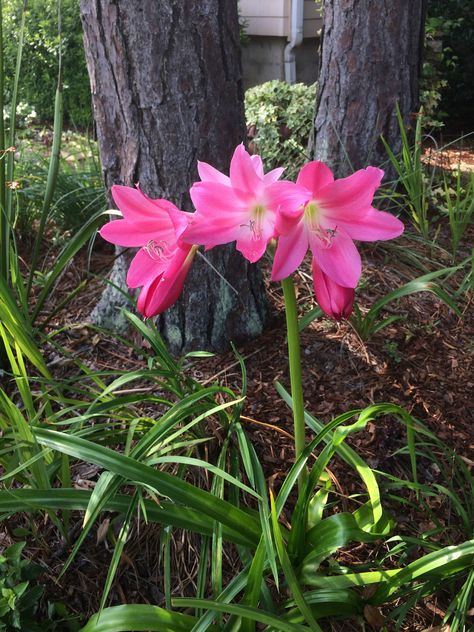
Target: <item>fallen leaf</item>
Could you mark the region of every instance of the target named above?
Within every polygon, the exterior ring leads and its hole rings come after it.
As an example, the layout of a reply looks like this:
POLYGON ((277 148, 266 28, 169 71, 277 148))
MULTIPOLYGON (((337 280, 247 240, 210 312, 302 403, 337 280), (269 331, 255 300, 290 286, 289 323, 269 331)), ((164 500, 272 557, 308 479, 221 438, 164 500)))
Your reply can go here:
POLYGON ((366 620, 374 629, 379 630, 385 625, 385 616, 381 613, 380 609, 374 606, 370 605, 366 605, 364 608, 364 616, 366 620))
POLYGON ((107 518, 102 521, 100 525, 98 526, 97 531, 96 543, 98 544, 103 543, 105 539, 110 525, 110 520, 111 519, 107 518))

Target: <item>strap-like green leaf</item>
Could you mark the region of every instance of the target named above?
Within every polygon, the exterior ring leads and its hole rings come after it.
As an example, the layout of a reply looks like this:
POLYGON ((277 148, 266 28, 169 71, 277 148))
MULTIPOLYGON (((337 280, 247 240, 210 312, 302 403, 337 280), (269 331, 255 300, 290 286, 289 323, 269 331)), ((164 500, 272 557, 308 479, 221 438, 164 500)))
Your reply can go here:
POLYGON ((376 604, 382 603, 396 591, 399 586, 415 580, 420 580, 431 575, 437 575, 440 577, 449 576, 473 565, 474 557, 474 540, 469 540, 457 546, 449 546, 426 555, 409 564, 386 582, 380 586, 371 601, 376 604))
POLYGON ((43 306, 57 279, 72 258, 84 245, 91 236, 96 233, 97 229, 102 225, 104 213, 101 212, 91 217, 66 244, 57 257, 43 288, 39 295, 31 316, 31 323, 35 322, 43 306))
MULTIPOLYGON (((87 510, 91 496, 91 492, 87 490, 54 488, 47 490, 20 489, 0 490, 0 513, 6 515, 18 512, 29 512, 53 510, 87 510)), ((143 502, 146 509, 147 519, 158 523, 188 530, 206 535, 212 535, 214 521, 200 511, 196 511, 188 507, 184 507, 168 501, 161 501, 159 505, 148 500, 143 502)), ((223 539, 248 547, 252 546, 253 541, 244 529, 233 530, 223 525, 223 539)), ((103 511, 116 511, 123 514, 127 512, 131 499, 130 495, 118 494, 108 500, 103 507, 103 511)))
POLYGON ((244 618, 248 618, 269 626, 281 632, 309 632, 310 628, 302 625, 290 623, 271 613, 259 609, 246 606, 216 602, 216 601, 201 600, 188 598, 176 598, 172 600, 173 606, 178 607, 204 608, 210 610, 231 614, 244 618))
POLYGON ((274 538, 278 555, 288 587, 303 618, 314 632, 323 632, 314 617, 312 612, 305 599, 287 552, 285 548, 277 516, 274 499, 272 494, 270 494, 271 508, 271 515, 274 538))
MULTIPOLYGON (((188 615, 165 610, 156 606, 144 604, 124 605, 107 608, 92 617, 80 632, 136 632, 140 631, 151 632, 189 632, 195 622, 195 618, 188 615)), ((216 626, 210 626, 208 630, 217 632, 216 626)))
MULTIPOLYGON (((375 541, 389 534, 393 524, 384 514, 379 522, 373 525, 370 532, 361 528, 355 515, 348 513, 341 513, 327 517, 307 533, 308 544, 312 548, 302 563, 300 578, 303 584, 312 585, 312 576, 317 573, 321 562, 329 556, 352 541, 365 542, 375 541)), ((369 506, 367 513, 372 514, 369 506)))
POLYGON ((34 341, 31 328, 27 324, 24 315, 18 307, 11 291, 2 277, 0 275, 0 320, 13 340, 18 344, 22 352, 42 375, 47 378, 51 377, 45 363, 42 355, 34 341))
POLYGON ((257 544, 260 534, 259 524, 253 517, 224 500, 217 499, 211 494, 167 473, 160 471, 114 451, 81 438, 41 428, 34 428, 34 433, 38 442, 51 448, 87 462, 96 464, 118 475, 136 483, 152 488, 162 495, 202 512, 234 530, 239 530, 244 523, 247 528, 248 535, 257 544))

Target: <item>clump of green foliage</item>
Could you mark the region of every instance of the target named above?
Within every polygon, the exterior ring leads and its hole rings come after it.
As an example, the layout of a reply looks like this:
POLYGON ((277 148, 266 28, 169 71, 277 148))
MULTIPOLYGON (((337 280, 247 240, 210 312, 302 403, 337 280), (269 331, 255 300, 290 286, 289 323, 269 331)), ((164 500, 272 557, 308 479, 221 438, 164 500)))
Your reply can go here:
POLYGON ((25 632, 33 632, 42 628, 35 624, 35 614, 38 606, 38 602, 43 592, 43 587, 39 585, 31 585, 32 580, 36 579, 42 571, 41 567, 27 560, 22 560, 21 555, 25 542, 19 542, 6 549, 0 556, 0 630, 7 632, 18 630, 25 632))
MULTIPOLYGON (((25 25, 22 71, 20 90, 20 101, 27 104, 41 122, 49 122, 53 120, 54 108, 54 99, 57 77, 59 41, 58 30, 58 8, 56 0, 37 0, 28 4, 25 25)), ((79 3, 75 0, 62 0, 61 8, 62 33, 61 38, 63 62, 63 100, 65 121, 81 128, 90 127, 92 120, 90 89, 82 38, 82 29, 79 10, 79 3)), ((23 3, 18 0, 3 0, 3 29, 6 103, 12 93, 14 72, 19 41, 18 41, 23 3)))
MULTIPOLYGON (((55 189, 52 195, 50 211, 48 217, 61 231, 76 230, 81 226, 95 213, 107 207, 106 196, 101 174, 97 143, 88 137, 75 132, 62 132, 61 143, 61 169, 58 174, 55 189)), ((25 134, 17 144, 16 161, 16 179, 20 187, 15 191, 17 208, 15 227, 17 234, 28 235, 33 224, 41 215, 44 192, 47 182, 50 156, 48 148, 45 144, 47 134, 43 134, 37 130, 33 130, 29 134, 25 134)))
POLYGON ((285 177, 290 178, 294 177, 300 168, 308 160, 307 149, 309 136, 311 132, 314 108, 316 84, 309 86, 300 83, 291 85, 282 81, 274 80, 251 88, 246 92, 245 99, 246 117, 249 136, 251 140, 250 149, 261 155, 267 170, 286 164, 285 177))
POLYGON ((429 0, 426 27, 427 34, 430 38, 434 34, 441 45, 441 58, 436 71, 438 77, 436 81, 446 81, 445 85, 440 86, 440 108, 449 113, 451 121, 456 120, 462 122, 469 121, 471 117, 472 104, 474 97, 474 74, 472 60, 474 53, 474 8, 472 0, 429 0))
POLYGON ((443 91, 448 87, 447 70, 456 63, 443 48, 443 34, 448 27, 438 17, 427 17, 425 24, 425 36, 423 62, 420 90, 420 101, 424 114, 424 128, 436 128, 443 127, 447 113, 440 109, 443 91))

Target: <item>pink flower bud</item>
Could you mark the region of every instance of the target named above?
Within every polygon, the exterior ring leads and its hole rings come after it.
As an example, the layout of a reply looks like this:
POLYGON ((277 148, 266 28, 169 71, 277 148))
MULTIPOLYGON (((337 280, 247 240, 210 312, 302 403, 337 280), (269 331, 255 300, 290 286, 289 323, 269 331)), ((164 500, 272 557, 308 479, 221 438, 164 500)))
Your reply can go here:
POLYGON ((313 259, 312 265, 313 271, 313 277, 315 293, 318 304, 325 313, 336 320, 346 319, 350 316, 353 306, 355 293, 354 289, 339 285, 322 271, 313 259))

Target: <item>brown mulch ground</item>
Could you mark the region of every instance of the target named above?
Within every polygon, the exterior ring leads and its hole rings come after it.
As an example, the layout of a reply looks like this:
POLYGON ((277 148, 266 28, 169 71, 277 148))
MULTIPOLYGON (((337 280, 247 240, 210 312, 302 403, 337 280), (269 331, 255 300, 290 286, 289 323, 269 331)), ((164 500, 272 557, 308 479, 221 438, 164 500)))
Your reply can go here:
POLYGON ((474 134, 449 136, 445 137, 442 134, 436 139, 432 137, 427 139, 424 144, 423 158, 423 162, 431 167, 449 171, 453 171, 474 172, 474 134))

